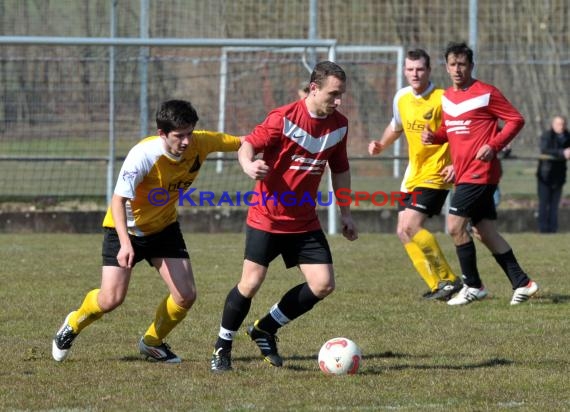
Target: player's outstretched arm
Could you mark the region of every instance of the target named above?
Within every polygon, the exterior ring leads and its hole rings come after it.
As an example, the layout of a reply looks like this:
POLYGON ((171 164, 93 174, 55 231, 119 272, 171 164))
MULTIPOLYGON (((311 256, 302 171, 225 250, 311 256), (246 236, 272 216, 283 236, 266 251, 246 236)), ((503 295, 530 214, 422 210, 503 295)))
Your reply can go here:
POLYGON ((269 171, 270 169, 263 159, 255 159, 255 150, 251 143, 244 141, 238 151, 238 160, 244 172, 251 178, 257 180, 263 180, 269 171))
POLYGON ((398 139, 401 134, 401 131, 394 131, 390 123, 385 129, 381 138, 381 139, 376 141, 374 140, 370 142, 368 147, 368 151, 370 155, 378 155, 392 144, 398 139))

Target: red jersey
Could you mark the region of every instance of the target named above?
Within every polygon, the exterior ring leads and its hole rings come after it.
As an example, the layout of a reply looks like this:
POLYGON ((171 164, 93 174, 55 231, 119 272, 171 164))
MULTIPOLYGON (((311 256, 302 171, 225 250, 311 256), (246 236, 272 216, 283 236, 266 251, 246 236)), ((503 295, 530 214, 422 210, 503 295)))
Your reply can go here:
POLYGON ((496 156, 490 163, 475 159, 477 152, 483 145, 488 144, 497 154, 514 138, 524 125, 524 118, 501 93, 498 89, 476 79, 467 89, 456 90, 451 87, 446 90, 442 98, 443 119, 441 127, 434 133, 435 139, 434 143, 442 143, 449 141, 451 157, 455 172, 455 184, 465 183, 482 184, 498 184, 500 177, 500 162, 496 156), (498 125, 500 120, 504 121, 502 128, 498 125))
MULTIPOLYGON (((257 181, 255 188, 256 197, 251 199, 246 223, 254 228, 274 233, 300 233, 321 229, 316 210, 318 188, 327 163, 333 173, 342 173, 349 169, 346 146, 348 126, 348 118, 336 111, 327 117, 321 118, 314 117, 309 112, 303 99, 271 111, 263 123, 257 126, 245 140, 251 144, 257 153, 263 152, 263 159, 270 168, 268 175, 263 180, 257 181)), ((322 202, 328 201, 326 196, 322 196, 322 202)))

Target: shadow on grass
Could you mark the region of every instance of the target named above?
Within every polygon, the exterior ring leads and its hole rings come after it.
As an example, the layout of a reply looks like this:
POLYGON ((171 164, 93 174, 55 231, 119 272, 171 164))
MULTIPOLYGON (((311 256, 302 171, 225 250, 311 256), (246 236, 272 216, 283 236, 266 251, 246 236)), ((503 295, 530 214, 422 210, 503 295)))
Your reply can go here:
POLYGON ((569 303, 570 301, 570 295, 566 295, 549 293, 541 293, 535 300, 535 302, 543 304, 560 304, 569 303))
POLYGON ((417 364, 402 365, 384 366, 364 367, 362 371, 358 374, 379 374, 388 370, 395 371, 412 369, 410 370, 464 370, 496 367, 510 365, 514 363, 512 360, 500 358, 491 358, 491 359, 477 363, 457 364, 437 364, 439 365, 417 364))
MULTIPOLYGON (((411 370, 464 370, 496 367, 510 365, 514 363, 512 360, 500 358, 493 358, 478 363, 454 364, 415 364, 397 365, 375 366, 363 366, 359 372, 362 375, 377 375, 388 371, 411 370)), ((408 359, 429 358, 429 355, 412 355, 403 353, 387 352, 364 354, 364 361, 374 359, 408 359)), ((317 369, 297 364, 288 364, 288 361, 317 361, 317 355, 305 356, 296 355, 283 358, 285 362, 283 369, 298 371, 311 371, 317 369)), ((249 363, 250 362, 264 362, 260 356, 242 356, 240 357, 233 357, 233 361, 249 363)), ((132 362, 150 362, 141 356, 125 356, 120 358, 121 361, 132 362)))

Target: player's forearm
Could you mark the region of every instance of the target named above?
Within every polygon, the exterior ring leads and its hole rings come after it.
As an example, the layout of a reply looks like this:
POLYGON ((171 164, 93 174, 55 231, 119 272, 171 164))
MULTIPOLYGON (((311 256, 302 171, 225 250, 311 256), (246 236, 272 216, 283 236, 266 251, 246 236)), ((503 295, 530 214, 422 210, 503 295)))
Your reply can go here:
POLYGON ((250 164, 254 161, 255 157, 255 151, 250 142, 243 141, 238 151, 238 160, 244 172, 250 164))
POLYGON ((502 129, 488 144, 494 151, 498 153, 512 141, 517 135, 524 126, 525 122, 523 116, 506 122, 505 123, 502 129))
POLYGON ((401 135, 401 131, 394 131, 394 130, 391 124, 389 124, 385 129, 382 136, 380 140, 380 142, 384 149, 388 147, 394 143, 400 136, 401 135))
MULTIPOLYGON (((338 189, 344 189, 350 192, 351 188, 351 176, 350 169, 346 171, 341 173, 332 173, 331 176, 333 190, 336 196, 338 189)), ((341 215, 345 216, 346 215, 350 215, 350 204, 345 206, 339 206, 341 215)))
POLYGON ((130 239, 128 233, 127 227, 126 210, 126 203, 127 199, 120 196, 113 194, 111 202, 111 212, 115 226, 115 229, 119 238, 121 245, 125 244, 130 243, 130 239))
POLYGON ((431 144, 437 144, 441 145, 446 143, 448 142, 448 138, 446 130, 444 127, 440 127, 435 131, 433 131, 433 143, 431 144))

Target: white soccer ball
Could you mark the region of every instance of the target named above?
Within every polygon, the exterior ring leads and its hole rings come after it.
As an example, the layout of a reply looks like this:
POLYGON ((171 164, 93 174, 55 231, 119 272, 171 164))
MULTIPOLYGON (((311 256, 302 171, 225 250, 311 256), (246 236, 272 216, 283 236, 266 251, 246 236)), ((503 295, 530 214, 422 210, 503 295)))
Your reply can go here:
POLYGON ((318 361, 320 369, 326 374, 342 375, 347 374, 356 374, 360 366, 362 358, 362 353, 360 348, 352 340, 342 337, 338 337, 329 340, 323 344, 319 352, 318 361))

